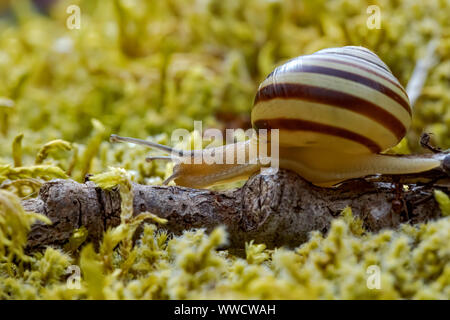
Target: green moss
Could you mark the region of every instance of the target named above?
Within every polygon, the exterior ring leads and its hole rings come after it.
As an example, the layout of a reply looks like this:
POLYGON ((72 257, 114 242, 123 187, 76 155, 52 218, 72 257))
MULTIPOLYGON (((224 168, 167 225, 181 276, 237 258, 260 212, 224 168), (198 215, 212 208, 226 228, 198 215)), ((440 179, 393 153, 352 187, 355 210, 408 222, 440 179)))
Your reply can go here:
POLYGON ((40 220, 46 223, 50 223, 50 221, 47 217, 35 213, 25 212, 20 203, 20 199, 12 193, 4 190, 0 190, 0 263, 10 264, 15 257, 25 261, 28 257, 24 254, 23 249, 27 240, 27 235, 32 223, 36 220, 40 220))
POLYGON ((343 217, 334 221, 327 236, 315 231, 308 242, 293 250, 284 249, 268 250, 261 244, 247 243, 245 259, 240 258, 216 249, 226 243, 227 233, 219 227, 208 236, 201 230, 186 231, 179 237, 170 237, 154 225, 147 224, 135 246, 130 245, 134 231, 141 220, 125 222, 105 233, 99 251, 95 252, 91 244, 84 247, 76 260, 61 251, 49 248, 43 253, 30 256, 24 254, 22 250, 26 240, 24 236, 29 228, 28 215, 17 207, 15 215, 23 223, 19 225, 0 219, 1 232, 6 226, 15 225, 14 230, 24 230, 11 241, 1 237, 0 242, 7 251, 15 254, 17 259, 11 261, 11 255, 2 255, 10 258, 0 261, 0 297, 10 299, 26 298, 37 299, 58 298, 67 299, 179 299, 227 298, 234 299, 337 299, 446 299, 450 298, 450 250, 448 246, 450 239, 450 218, 445 217, 433 222, 416 226, 404 225, 396 231, 382 231, 377 234, 366 233, 360 228, 360 224, 351 218, 351 210, 345 209, 343 217), (81 272, 80 287, 75 289, 68 286, 66 271, 72 262, 81 272), (369 266, 377 266, 380 271, 380 289, 370 289, 367 284, 369 266))

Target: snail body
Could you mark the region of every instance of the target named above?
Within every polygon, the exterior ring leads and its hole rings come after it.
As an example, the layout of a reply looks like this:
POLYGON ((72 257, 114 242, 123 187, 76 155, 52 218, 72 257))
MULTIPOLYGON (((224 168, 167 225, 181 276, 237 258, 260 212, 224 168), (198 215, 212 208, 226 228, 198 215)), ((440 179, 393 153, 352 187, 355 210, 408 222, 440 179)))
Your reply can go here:
MULTIPOLYGON (((313 54, 295 58, 276 68, 261 84, 257 92, 251 114, 253 129, 279 129, 279 166, 296 172, 315 185, 330 186, 349 179, 378 174, 406 174, 427 171, 439 166, 442 160, 435 156, 407 156, 385 155, 380 153, 398 144, 405 135, 411 123, 412 112, 406 91, 379 57, 368 49, 361 47, 348 47, 324 49, 313 54)), ((249 140, 215 148, 188 152, 176 150, 150 142, 112 135, 112 141, 125 141, 147 145, 171 153, 172 157, 158 157, 177 161, 173 174, 165 183, 174 180, 177 185, 200 188, 247 177, 261 169, 263 165, 254 150, 263 147, 270 150, 271 141, 252 136, 249 140), (211 154, 224 158, 230 154, 234 161, 220 164, 197 161, 211 154), (238 163, 237 154, 245 154, 245 161, 238 163)))

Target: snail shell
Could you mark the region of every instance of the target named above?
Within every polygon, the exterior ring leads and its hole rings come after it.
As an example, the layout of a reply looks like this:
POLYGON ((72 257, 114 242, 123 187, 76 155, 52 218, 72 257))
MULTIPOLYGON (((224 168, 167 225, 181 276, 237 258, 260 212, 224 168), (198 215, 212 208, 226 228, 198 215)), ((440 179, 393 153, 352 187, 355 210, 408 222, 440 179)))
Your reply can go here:
POLYGON ((356 154, 371 153, 378 153, 396 145, 405 135, 411 123, 411 109, 406 91, 383 61, 374 53, 364 47, 348 46, 347 47, 324 49, 313 54, 297 57, 278 67, 262 82, 257 92, 251 116, 253 126, 257 129, 280 129, 280 145, 317 148, 356 154))

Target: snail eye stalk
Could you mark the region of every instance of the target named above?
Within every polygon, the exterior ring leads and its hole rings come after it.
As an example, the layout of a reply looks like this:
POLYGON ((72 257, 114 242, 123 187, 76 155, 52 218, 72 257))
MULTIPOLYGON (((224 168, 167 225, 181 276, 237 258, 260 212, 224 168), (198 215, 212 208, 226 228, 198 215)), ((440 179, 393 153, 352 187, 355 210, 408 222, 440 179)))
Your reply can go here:
POLYGON ((142 145, 162 151, 166 152, 167 153, 176 154, 180 156, 188 156, 192 154, 190 152, 186 152, 182 150, 178 150, 170 147, 153 142, 145 140, 128 137, 124 137, 113 134, 110 137, 110 142, 114 143, 119 142, 126 142, 138 145, 142 145))

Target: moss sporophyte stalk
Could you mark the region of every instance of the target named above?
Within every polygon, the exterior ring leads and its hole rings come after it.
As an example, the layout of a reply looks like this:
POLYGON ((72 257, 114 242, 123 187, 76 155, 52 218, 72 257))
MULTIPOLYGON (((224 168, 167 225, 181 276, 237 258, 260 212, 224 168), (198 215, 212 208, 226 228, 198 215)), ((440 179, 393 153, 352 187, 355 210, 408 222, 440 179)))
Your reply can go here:
MULTIPOLYGON (((200 134, 194 127, 194 120, 202 121, 204 129, 249 128, 251 108, 259 85, 274 68, 295 57, 324 49, 349 45, 364 46, 377 54, 389 67, 402 86, 406 86, 416 64, 424 54, 430 39, 437 38, 436 59, 414 108, 411 129, 394 149, 395 153, 417 152, 419 137, 423 131, 432 133, 434 144, 444 149, 450 148, 450 92, 448 88, 450 69, 450 1, 419 1, 410 0, 381 2, 381 29, 367 27, 369 1, 269 1, 249 0, 227 1, 102 1, 96 0, 56 1, 44 12, 34 9, 30 1, 16 0, 7 9, 0 3, 0 217, 0 299, 450 299, 450 201, 447 192, 436 190, 434 196, 441 209, 442 217, 419 224, 404 224, 394 230, 384 230, 374 233, 364 229, 362 220, 353 217, 351 208, 346 208, 325 233, 313 232, 305 243, 295 248, 268 249, 264 243, 247 242, 241 253, 223 249, 229 239, 228 231, 220 227, 208 233, 202 229, 186 230, 178 236, 168 234, 163 227, 168 222, 150 213, 133 216, 133 183, 159 185, 172 174, 174 164, 164 161, 143 161, 147 157, 160 156, 144 147, 109 143, 110 134, 140 138, 189 151, 200 134), (87 180, 105 190, 118 190, 122 199, 119 225, 105 231, 96 249, 85 227, 74 228, 70 239, 57 248, 48 247, 34 253, 25 249, 32 224, 44 226, 51 222, 46 216, 24 211, 22 200, 37 197, 42 184, 54 179, 72 179, 81 183, 87 180), (68 5, 80 7, 81 28, 67 28, 68 5), (188 145, 172 144, 171 133, 180 127, 190 133, 188 145), (142 229, 137 239, 133 237, 138 227, 142 229)), ((235 140, 243 142, 244 138, 239 132, 235 140)), ((226 186, 232 188, 243 184, 237 182, 226 186)))

